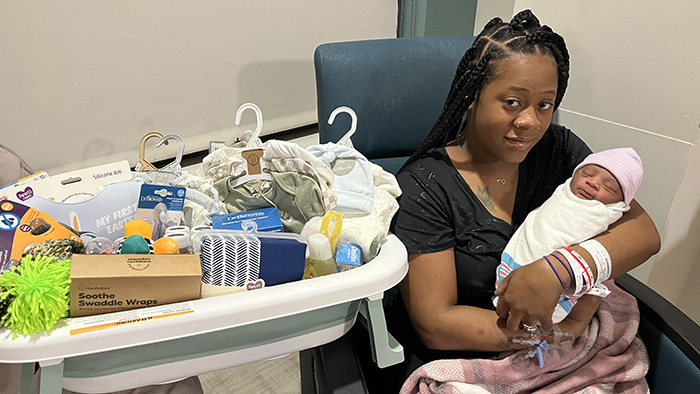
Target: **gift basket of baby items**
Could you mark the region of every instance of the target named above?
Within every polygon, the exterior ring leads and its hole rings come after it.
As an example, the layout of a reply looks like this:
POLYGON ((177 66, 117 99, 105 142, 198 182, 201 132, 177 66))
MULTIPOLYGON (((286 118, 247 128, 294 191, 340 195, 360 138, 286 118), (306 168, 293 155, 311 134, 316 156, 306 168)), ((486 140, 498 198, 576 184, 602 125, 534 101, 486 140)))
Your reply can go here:
MULTIPOLYGON (((354 149, 349 139, 357 123, 339 143, 316 144, 305 149, 293 142, 272 139, 261 142, 262 114, 256 104, 246 103, 236 113, 237 126, 245 109, 256 111, 257 125, 254 131, 238 129, 226 142, 211 142, 209 154, 189 172, 181 167, 185 141, 176 134, 147 133, 140 142, 139 161, 132 170, 126 160, 56 175, 37 173, 0 189, 0 348, 0 363, 41 364, 44 379, 62 379, 64 388, 82 392, 114 391, 172 380, 276 356, 330 342, 349 330, 361 308, 376 319, 377 342, 395 363, 403 356, 386 335, 380 303, 383 292, 398 283, 407 272, 406 249, 389 231, 389 224, 398 207, 396 197, 401 193, 395 178, 354 149), (156 147, 177 142, 178 152, 174 161, 158 169, 145 159, 146 143, 154 138, 156 147)), ((330 117, 345 111, 356 119, 351 109, 342 106, 330 117)))

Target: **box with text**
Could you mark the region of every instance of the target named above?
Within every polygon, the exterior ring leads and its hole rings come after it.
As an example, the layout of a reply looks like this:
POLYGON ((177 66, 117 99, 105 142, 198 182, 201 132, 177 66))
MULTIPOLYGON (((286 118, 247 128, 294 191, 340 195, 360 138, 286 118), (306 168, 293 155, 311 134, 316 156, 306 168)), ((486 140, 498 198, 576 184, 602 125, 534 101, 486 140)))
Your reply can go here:
POLYGON ((82 255, 74 254, 72 259, 70 294, 70 316, 74 317, 99 314, 191 300, 199 298, 201 287, 201 266, 199 254, 165 255, 82 255))

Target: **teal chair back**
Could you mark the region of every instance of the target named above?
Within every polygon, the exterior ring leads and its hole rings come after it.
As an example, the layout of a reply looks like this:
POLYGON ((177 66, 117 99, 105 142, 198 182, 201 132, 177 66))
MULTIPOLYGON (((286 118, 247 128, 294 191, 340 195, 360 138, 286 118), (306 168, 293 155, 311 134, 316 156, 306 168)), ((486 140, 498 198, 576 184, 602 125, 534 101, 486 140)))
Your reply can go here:
POLYGON ((440 113, 459 61, 475 38, 471 36, 452 37, 417 37, 329 43, 318 46, 314 53, 320 143, 337 142, 351 127, 351 117, 346 114, 338 114, 332 124, 328 124, 329 117, 336 108, 343 106, 351 108, 357 114, 357 129, 352 139, 355 148, 371 160, 394 174, 423 140, 432 127, 440 113))

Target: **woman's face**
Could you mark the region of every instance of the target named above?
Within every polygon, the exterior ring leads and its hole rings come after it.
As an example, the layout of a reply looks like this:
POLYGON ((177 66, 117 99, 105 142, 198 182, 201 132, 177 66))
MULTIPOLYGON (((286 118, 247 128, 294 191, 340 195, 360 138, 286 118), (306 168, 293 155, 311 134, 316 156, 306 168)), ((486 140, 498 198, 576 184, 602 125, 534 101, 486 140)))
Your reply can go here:
POLYGON ((473 156, 483 161, 497 161, 511 163, 519 163, 523 161, 530 150, 539 140, 550 125, 558 86, 558 77, 555 60, 550 56, 540 55, 517 55, 491 64, 496 70, 495 77, 483 87, 468 111, 467 135, 469 148, 473 156))

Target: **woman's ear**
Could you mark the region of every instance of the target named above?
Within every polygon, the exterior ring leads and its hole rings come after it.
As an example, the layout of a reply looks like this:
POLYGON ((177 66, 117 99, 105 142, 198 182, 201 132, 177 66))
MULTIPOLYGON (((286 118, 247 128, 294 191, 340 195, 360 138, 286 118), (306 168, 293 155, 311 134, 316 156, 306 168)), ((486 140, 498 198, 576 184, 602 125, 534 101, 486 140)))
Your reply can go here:
POLYGON ((473 110, 477 105, 478 107, 479 96, 480 98, 480 92, 476 92, 474 98, 470 104, 467 108, 468 113, 469 112, 473 110))

